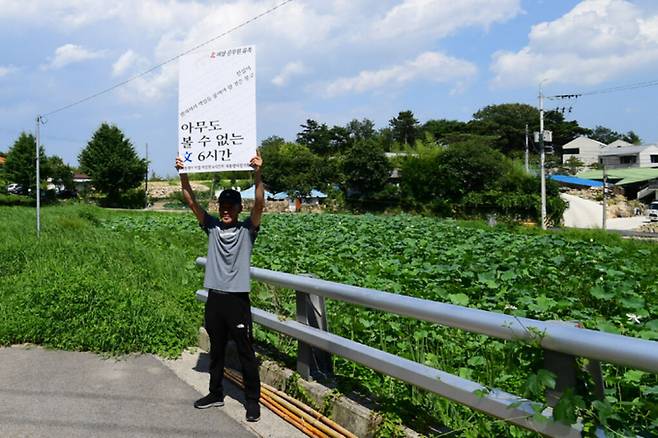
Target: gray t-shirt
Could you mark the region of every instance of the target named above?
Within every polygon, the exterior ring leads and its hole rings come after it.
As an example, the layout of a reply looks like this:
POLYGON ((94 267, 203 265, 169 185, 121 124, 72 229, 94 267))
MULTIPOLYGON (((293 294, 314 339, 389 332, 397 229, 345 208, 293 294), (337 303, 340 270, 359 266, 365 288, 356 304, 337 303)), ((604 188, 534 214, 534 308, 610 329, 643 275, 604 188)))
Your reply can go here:
POLYGON ((253 245, 259 229, 252 226, 250 218, 242 222, 238 221, 234 226, 227 227, 217 218, 210 215, 206 212, 201 228, 208 234, 208 251, 205 272, 204 287, 210 289, 226 292, 250 292, 250 259, 253 245))

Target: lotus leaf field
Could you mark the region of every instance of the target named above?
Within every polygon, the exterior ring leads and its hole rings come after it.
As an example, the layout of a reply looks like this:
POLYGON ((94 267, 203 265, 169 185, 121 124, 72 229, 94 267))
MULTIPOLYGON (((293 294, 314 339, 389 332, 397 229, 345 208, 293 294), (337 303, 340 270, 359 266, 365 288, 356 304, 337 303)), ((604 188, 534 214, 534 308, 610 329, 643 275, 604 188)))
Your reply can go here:
MULTIPOLYGON (((658 340, 658 244, 624 240, 598 232, 550 233, 507 226, 491 228, 485 225, 409 215, 267 214, 253 253, 253 266, 293 273, 311 273, 323 279, 476 308, 544 320, 577 320, 588 328, 653 340, 658 340)), ((194 258, 205 254, 205 237, 191 214, 112 212, 86 206, 44 208, 42 237, 37 241, 33 231, 34 209, 22 207, 0 207, 0 344, 31 342, 58 348, 119 354, 142 351, 172 357, 195 343, 195 333, 202 320, 202 305, 196 302, 193 291, 202 286, 202 270, 194 265, 194 258)), ((542 402, 544 390, 555 383, 553 375, 543 369, 542 350, 533 344, 499 340, 329 300, 327 304, 331 332, 497 388, 542 402)), ((393 424, 400 418, 428 435, 452 431, 451 436, 527 436, 526 432, 337 357, 334 363, 341 391, 354 391, 375 400, 393 424)), ((603 363, 606 388, 604 401, 594 401, 586 373, 578 393, 567 393, 555 409, 555 417, 567 421, 580 417, 588 434, 596 423, 612 434, 658 435, 658 377, 654 374, 603 363)), ((294 317, 293 292, 255 283, 252 295, 253 304, 286 317, 294 317)), ((295 356, 296 342, 260 328, 256 335, 261 344, 279 351, 284 361, 295 356)))

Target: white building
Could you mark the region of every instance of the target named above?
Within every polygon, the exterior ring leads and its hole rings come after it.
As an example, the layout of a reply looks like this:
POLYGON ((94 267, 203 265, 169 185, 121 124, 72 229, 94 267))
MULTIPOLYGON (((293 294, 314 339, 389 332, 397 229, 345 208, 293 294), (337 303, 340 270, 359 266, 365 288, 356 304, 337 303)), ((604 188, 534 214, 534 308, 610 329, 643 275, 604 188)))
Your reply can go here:
POLYGON ((609 148, 614 147, 629 147, 638 146, 620 139, 619 139, 607 145, 609 148))
POLYGON ((599 155, 602 150, 608 146, 605 144, 584 136, 581 136, 563 145, 562 163, 566 163, 572 156, 584 163, 586 166, 598 163, 599 161, 599 155))
POLYGON ((658 146, 654 145, 644 145, 642 146, 621 146, 623 147, 610 146, 602 150, 599 157, 599 163, 610 169, 619 168, 629 168, 638 167, 643 168, 658 167, 658 146))

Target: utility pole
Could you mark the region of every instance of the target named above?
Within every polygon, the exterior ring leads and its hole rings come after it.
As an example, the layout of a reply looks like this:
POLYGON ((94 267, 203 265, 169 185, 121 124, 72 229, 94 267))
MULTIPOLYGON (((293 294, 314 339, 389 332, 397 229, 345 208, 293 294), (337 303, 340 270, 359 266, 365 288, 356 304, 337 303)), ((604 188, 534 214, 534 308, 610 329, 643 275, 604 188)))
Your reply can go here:
POLYGON ((540 117, 540 129, 539 133, 540 153, 540 163, 541 185, 541 215, 542 229, 546 230, 546 191, 545 168, 544 132, 544 98, 542 84, 540 82, 539 93, 540 117))
POLYGON ((607 221, 607 168, 605 164, 603 164, 603 204, 602 229, 606 231, 607 221))
POLYGON ((528 134, 529 136, 528 128, 528 124, 526 124, 525 127, 525 167, 526 173, 529 173, 529 143, 528 134))
POLYGON ((35 131, 36 143, 36 225, 37 237, 40 237, 40 127, 42 116, 37 115, 36 120, 36 127, 35 131))
POLYGON ((145 183, 145 208, 148 208, 148 185, 149 171, 148 150, 148 143, 146 143, 145 146, 146 163, 147 167, 146 166, 145 183))

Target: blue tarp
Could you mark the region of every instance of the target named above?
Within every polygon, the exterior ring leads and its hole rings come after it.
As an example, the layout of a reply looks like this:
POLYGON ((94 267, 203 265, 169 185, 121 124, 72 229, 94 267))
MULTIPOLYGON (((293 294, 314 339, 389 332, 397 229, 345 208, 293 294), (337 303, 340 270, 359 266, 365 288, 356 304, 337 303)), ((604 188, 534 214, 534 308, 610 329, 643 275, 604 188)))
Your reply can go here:
MULTIPOLYGON (((326 194, 320 191, 314 189, 312 189, 309 196, 303 198, 326 198, 327 196, 326 194)), ((279 200, 284 200, 289 198, 289 196, 287 192, 279 192, 270 197, 272 198, 270 199, 279 200)))
MULTIPOLYGON (((255 199, 255 185, 250 187, 240 192, 242 198, 251 200, 255 199)), ((272 197, 271 193, 267 191, 265 191, 265 197, 268 198, 272 197)))
POLYGON ((603 187, 603 183, 599 181, 592 180, 580 178, 572 176, 562 175, 551 175, 549 178, 555 181, 566 184, 573 185, 589 187, 603 187))

